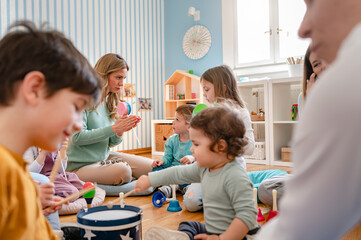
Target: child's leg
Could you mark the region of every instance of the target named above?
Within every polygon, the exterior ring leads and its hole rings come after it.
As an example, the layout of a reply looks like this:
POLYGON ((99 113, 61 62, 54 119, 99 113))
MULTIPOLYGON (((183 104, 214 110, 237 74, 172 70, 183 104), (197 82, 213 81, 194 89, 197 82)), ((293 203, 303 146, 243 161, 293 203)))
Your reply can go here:
POLYGON ((107 164, 102 165, 101 162, 90 164, 74 171, 82 181, 87 182, 97 182, 98 184, 111 185, 118 185, 130 182, 131 180, 131 170, 130 166, 126 163, 122 162, 107 164))
POLYGON ((76 173, 71 172, 67 172, 66 174, 66 178, 67 178, 69 183, 78 189, 79 191, 82 190, 85 183, 84 181, 83 183, 83 181, 79 179, 78 175, 74 174, 76 173))
POLYGON ((187 187, 187 191, 186 192, 183 196, 183 203, 186 209, 191 212, 195 212, 203 209, 202 194, 201 188, 201 184, 199 183, 192 183, 187 187))
POLYGON ((284 175, 276 176, 272 177, 261 182, 258 189, 258 196, 261 202, 268 205, 272 206, 273 204, 272 190, 277 190, 277 203, 281 199, 284 193, 285 187, 285 183, 289 178, 291 175, 287 174, 289 175, 284 175))
MULTIPOLYGON (((45 216, 48 221, 50 224, 52 228, 52 229, 56 230, 60 230, 60 221, 59 216, 57 211, 53 213, 45 216)), ((42 174, 36 173, 34 173, 30 172, 32 179, 36 181, 40 182, 40 185, 45 183, 49 182, 49 178, 42 174)))
POLYGON ((59 230, 61 229, 60 225, 60 221, 58 211, 57 211, 53 213, 45 216, 51 226, 53 230, 59 230))
POLYGON ((117 158, 121 158, 124 162, 128 163, 131 168, 132 172, 132 174, 135 178, 139 178, 142 175, 146 175, 150 172, 152 171, 152 166, 153 160, 148 158, 135 155, 117 152, 111 152, 109 158, 107 159, 117 158))
POLYGON ((54 182, 55 188, 55 195, 65 198, 66 197, 79 192, 79 189, 66 180, 62 174, 57 174, 54 182))
POLYGON ((83 185, 86 183, 79 179, 79 178, 75 173, 71 172, 67 172, 66 175, 67 173, 67 178, 68 182, 78 189, 78 190, 82 190, 83 189, 83 185))
POLYGON ((194 221, 184 221, 179 224, 178 231, 180 231, 186 233, 190 239, 194 239, 194 236, 204 233, 207 234, 206 228, 204 224, 200 222, 194 221))
POLYGON ((33 180, 41 183, 39 184, 41 185, 45 183, 48 183, 50 181, 48 177, 42 174, 38 173, 30 172, 30 174, 33 180))

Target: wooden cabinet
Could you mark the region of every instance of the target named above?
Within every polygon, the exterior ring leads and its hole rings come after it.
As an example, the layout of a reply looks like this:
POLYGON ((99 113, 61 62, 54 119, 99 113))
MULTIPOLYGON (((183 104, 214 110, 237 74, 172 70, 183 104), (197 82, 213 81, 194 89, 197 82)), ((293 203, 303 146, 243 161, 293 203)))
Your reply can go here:
POLYGON ((202 90, 200 84, 200 78, 197 76, 181 70, 176 70, 168 80, 164 84, 164 90, 165 102, 164 100, 165 108, 165 119, 174 119, 175 111, 178 106, 189 103, 198 104, 203 102, 203 95, 202 90))
POLYGON ((293 104, 297 104, 299 94, 302 90, 301 77, 294 78, 289 78, 262 80, 258 81, 242 82, 238 83, 238 88, 242 97, 245 101, 250 112, 259 113, 260 108, 264 113, 264 121, 252 121, 256 143, 255 151, 260 151, 257 146, 264 147, 265 158, 261 159, 262 154, 256 152, 251 156, 245 156, 246 162, 270 165, 292 166, 292 162, 282 161, 282 148, 289 147, 294 128, 298 121, 293 121, 291 109, 293 104))
POLYGON ((151 127, 152 139, 152 154, 159 155, 163 155, 164 153, 164 146, 166 141, 170 136, 174 134, 172 127, 172 120, 152 120, 151 124, 152 128, 151 127))

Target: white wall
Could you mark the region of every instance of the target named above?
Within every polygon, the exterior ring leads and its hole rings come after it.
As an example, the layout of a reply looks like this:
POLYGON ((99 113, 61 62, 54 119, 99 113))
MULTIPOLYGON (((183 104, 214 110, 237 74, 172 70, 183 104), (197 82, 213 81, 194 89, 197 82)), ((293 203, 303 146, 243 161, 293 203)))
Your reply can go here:
MULTIPOLYGON (((3 37, 7 30, 8 26, 16 20, 26 19, 33 21, 38 27, 41 23, 48 22, 48 26, 63 32, 88 59, 93 66, 102 55, 109 53, 117 53, 124 57, 130 66, 130 70, 126 82, 135 84, 137 97, 153 98, 153 112, 133 112, 142 117, 142 122, 135 130, 141 142, 139 147, 136 140, 132 135, 132 131, 124 135, 124 142, 116 148, 116 150, 142 148, 151 146, 151 119, 162 119, 164 111, 163 102, 164 62, 164 0, 0 0, 0 37, 3 37)), ((133 109, 137 109, 137 98, 131 98, 127 101, 132 105, 133 109)))

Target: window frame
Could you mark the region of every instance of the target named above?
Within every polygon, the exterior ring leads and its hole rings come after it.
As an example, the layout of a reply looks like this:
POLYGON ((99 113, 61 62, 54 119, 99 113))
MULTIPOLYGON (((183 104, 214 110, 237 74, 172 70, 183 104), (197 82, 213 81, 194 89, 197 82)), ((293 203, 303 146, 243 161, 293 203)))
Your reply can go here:
POLYGON ((222 22, 223 62, 233 68, 235 73, 237 76, 258 77, 288 77, 288 71, 287 64, 285 58, 280 58, 280 48, 279 44, 280 40, 279 35, 277 32, 277 28, 279 28, 279 21, 278 17, 279 13, 278 6, 279 0, 270 0, 270 27, 272 30, 272 34, 270 40, 270 58, 269 60, 253 62, 241 64, 238 63, 238 40, 237 17, 237 0, 228 0, 226 1, 222 1, 222 22))

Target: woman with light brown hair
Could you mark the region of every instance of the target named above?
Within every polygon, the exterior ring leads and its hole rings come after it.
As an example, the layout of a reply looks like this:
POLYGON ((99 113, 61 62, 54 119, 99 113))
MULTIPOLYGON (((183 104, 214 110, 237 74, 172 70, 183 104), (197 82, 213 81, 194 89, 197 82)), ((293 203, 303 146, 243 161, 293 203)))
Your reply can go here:
POLYGON ((122 101, 123 83, 127 76, 129 69, 127 62, 120 56, 116 54, 110 53, 100 58, 96 64, 95 69, 103 80, 103 87, 101 99, 97 105, 89 106, 83 113, 83 129, 73 135, 69 145, 68 154, 68 165, 67 170, 75 172, 81 180, 85 181, 96 182, 100 184, 113 185, 120 185, 131 181, 133 175, 136 179, 143 174, 146 174, 152 170, 152 160, 150 159, 133 155, 111 151, 110 148, 116 146, 122 142, 123 133, 129 131, 137 126, 141 119, 134 115, 119 116, 117 112, 117 104, 122 101))

